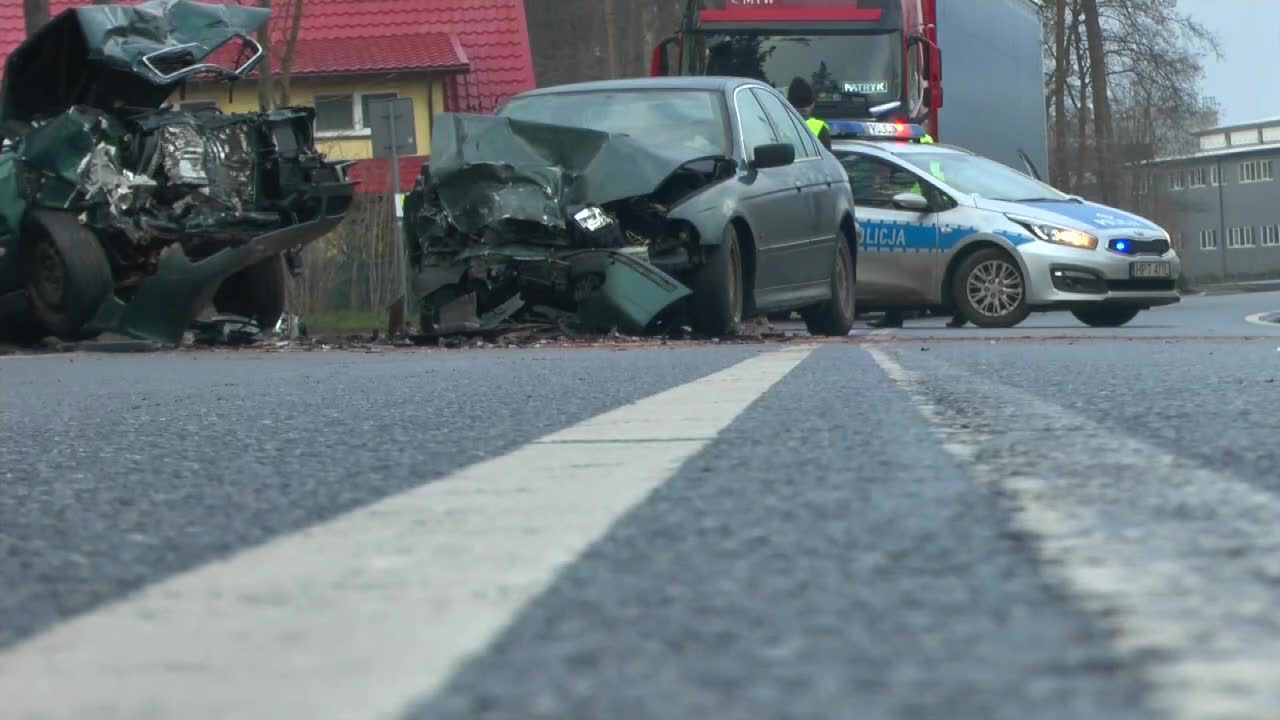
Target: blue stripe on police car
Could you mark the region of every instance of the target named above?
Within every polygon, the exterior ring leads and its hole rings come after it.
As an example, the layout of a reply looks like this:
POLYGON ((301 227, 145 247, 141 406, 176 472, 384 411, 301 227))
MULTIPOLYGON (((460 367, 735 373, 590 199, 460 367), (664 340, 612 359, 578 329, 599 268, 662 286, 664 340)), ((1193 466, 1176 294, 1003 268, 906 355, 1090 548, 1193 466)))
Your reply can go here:
POLYGON ((871 251, 893 251, 898 250, 931 251, 936 249, 936 232, 932 226, 922 226, 918 224, 904 223, 890 221, 880 222, 863 221, 859 223, 862 230, 862 248, 871 251))
MULTIPOLYGON (((970 226, 942 226, 938 232, 931 226, 891 221, 880 222, 865 220, 859 222, 862 232, 861 249, 873 252, 948 252, 965 240, 979 232, 978 228, 970 226)), ((1033 238, 1013 232, 998 231, 994 234, 1017 246, 1032 242, 1033 238)))

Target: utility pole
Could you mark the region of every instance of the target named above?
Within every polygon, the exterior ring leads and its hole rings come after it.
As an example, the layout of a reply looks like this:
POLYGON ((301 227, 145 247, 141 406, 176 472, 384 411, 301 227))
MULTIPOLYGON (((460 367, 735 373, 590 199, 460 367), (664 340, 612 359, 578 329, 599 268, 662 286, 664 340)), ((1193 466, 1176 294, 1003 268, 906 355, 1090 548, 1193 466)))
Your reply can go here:
POLYGON ((400 197, 401 182, 399 165, 397 113, 401 98, 393 98, 381 102, 386 107, 388 115, 390 146, 391 179, 392 204, 391 209, 394 234, 397 244, 398 265, 401 282, 401 311, 406 323, 410 307, 408 274, 409 268, 407 248, 400 219, 401 210, 400 197))

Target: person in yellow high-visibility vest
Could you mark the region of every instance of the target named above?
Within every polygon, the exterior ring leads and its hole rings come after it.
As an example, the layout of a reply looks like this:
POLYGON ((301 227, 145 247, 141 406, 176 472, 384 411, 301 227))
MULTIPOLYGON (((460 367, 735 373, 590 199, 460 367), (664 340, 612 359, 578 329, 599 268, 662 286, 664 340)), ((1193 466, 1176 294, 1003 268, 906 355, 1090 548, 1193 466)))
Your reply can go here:
POLYGON ((819 140, 827 150, 832 150, 832 144, 829 124, 813 115, 816 103, 816 96, 812 87, 807 81, 797 76, 791 83, 788 90, 788 100, 804 119, 807 126, 819 140))
MULTIPOLYGON (((930 171, 933 176, 939 180, 945 182, 946 178, 941 163, 935 161, 930 163, 930 171)), ((931 135, 925 134, 921 140, 921 144, 936 144, 931 135)), ((920 184, 916 183, 913 191, 917 194, 923 194, 920 184)))
MULTIPOLYGON (((930 174, 940 181, 945 182, 946 178, 941 162, 935 161, 930 161, 930 174)), ((956 312, 946 324, 947 328, 958 328, 962 327, 967 323, 967 319, 960 313, 956 312)), ((926 133, 921 140, 921 144, 935 144, 933 137, 926 133)), ((918 181, 915 186, 915 192, 922 195, 922 189, 918 181)))

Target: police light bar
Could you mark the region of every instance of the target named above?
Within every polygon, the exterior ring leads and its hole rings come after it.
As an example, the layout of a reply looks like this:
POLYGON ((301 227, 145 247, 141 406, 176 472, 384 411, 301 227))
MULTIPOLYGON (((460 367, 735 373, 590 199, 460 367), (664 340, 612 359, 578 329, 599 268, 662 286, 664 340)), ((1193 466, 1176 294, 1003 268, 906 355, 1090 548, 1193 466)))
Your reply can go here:
POLYGON ((912 124, 884 123, 855 121, 829 121, 828 125, 833 138, 887 139, 905 141, 917 141, 923 139, 927 134, 923 126, 912 124))

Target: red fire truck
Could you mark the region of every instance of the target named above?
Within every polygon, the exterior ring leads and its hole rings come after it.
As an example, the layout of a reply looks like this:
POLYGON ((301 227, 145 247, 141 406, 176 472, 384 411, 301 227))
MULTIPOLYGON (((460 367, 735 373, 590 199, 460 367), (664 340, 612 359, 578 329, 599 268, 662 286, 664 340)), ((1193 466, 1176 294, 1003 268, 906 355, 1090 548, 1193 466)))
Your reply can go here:
POLYGON ((654 49, 653 75, 695 74, 741 76, 763 80, 784 92, 795 76, 809 81, 817 94, 816 116, 829 120, 873 120, 922 124, 937 141, 960 145, 1020 169, 1030 164, 1038 171, 1047 167, 1048 144, 1043 74, 1043 37, 1036 0, 689 0, 680 31, 654 49), (943 94, 943 55, 947 66, 947 94, 943 94))

